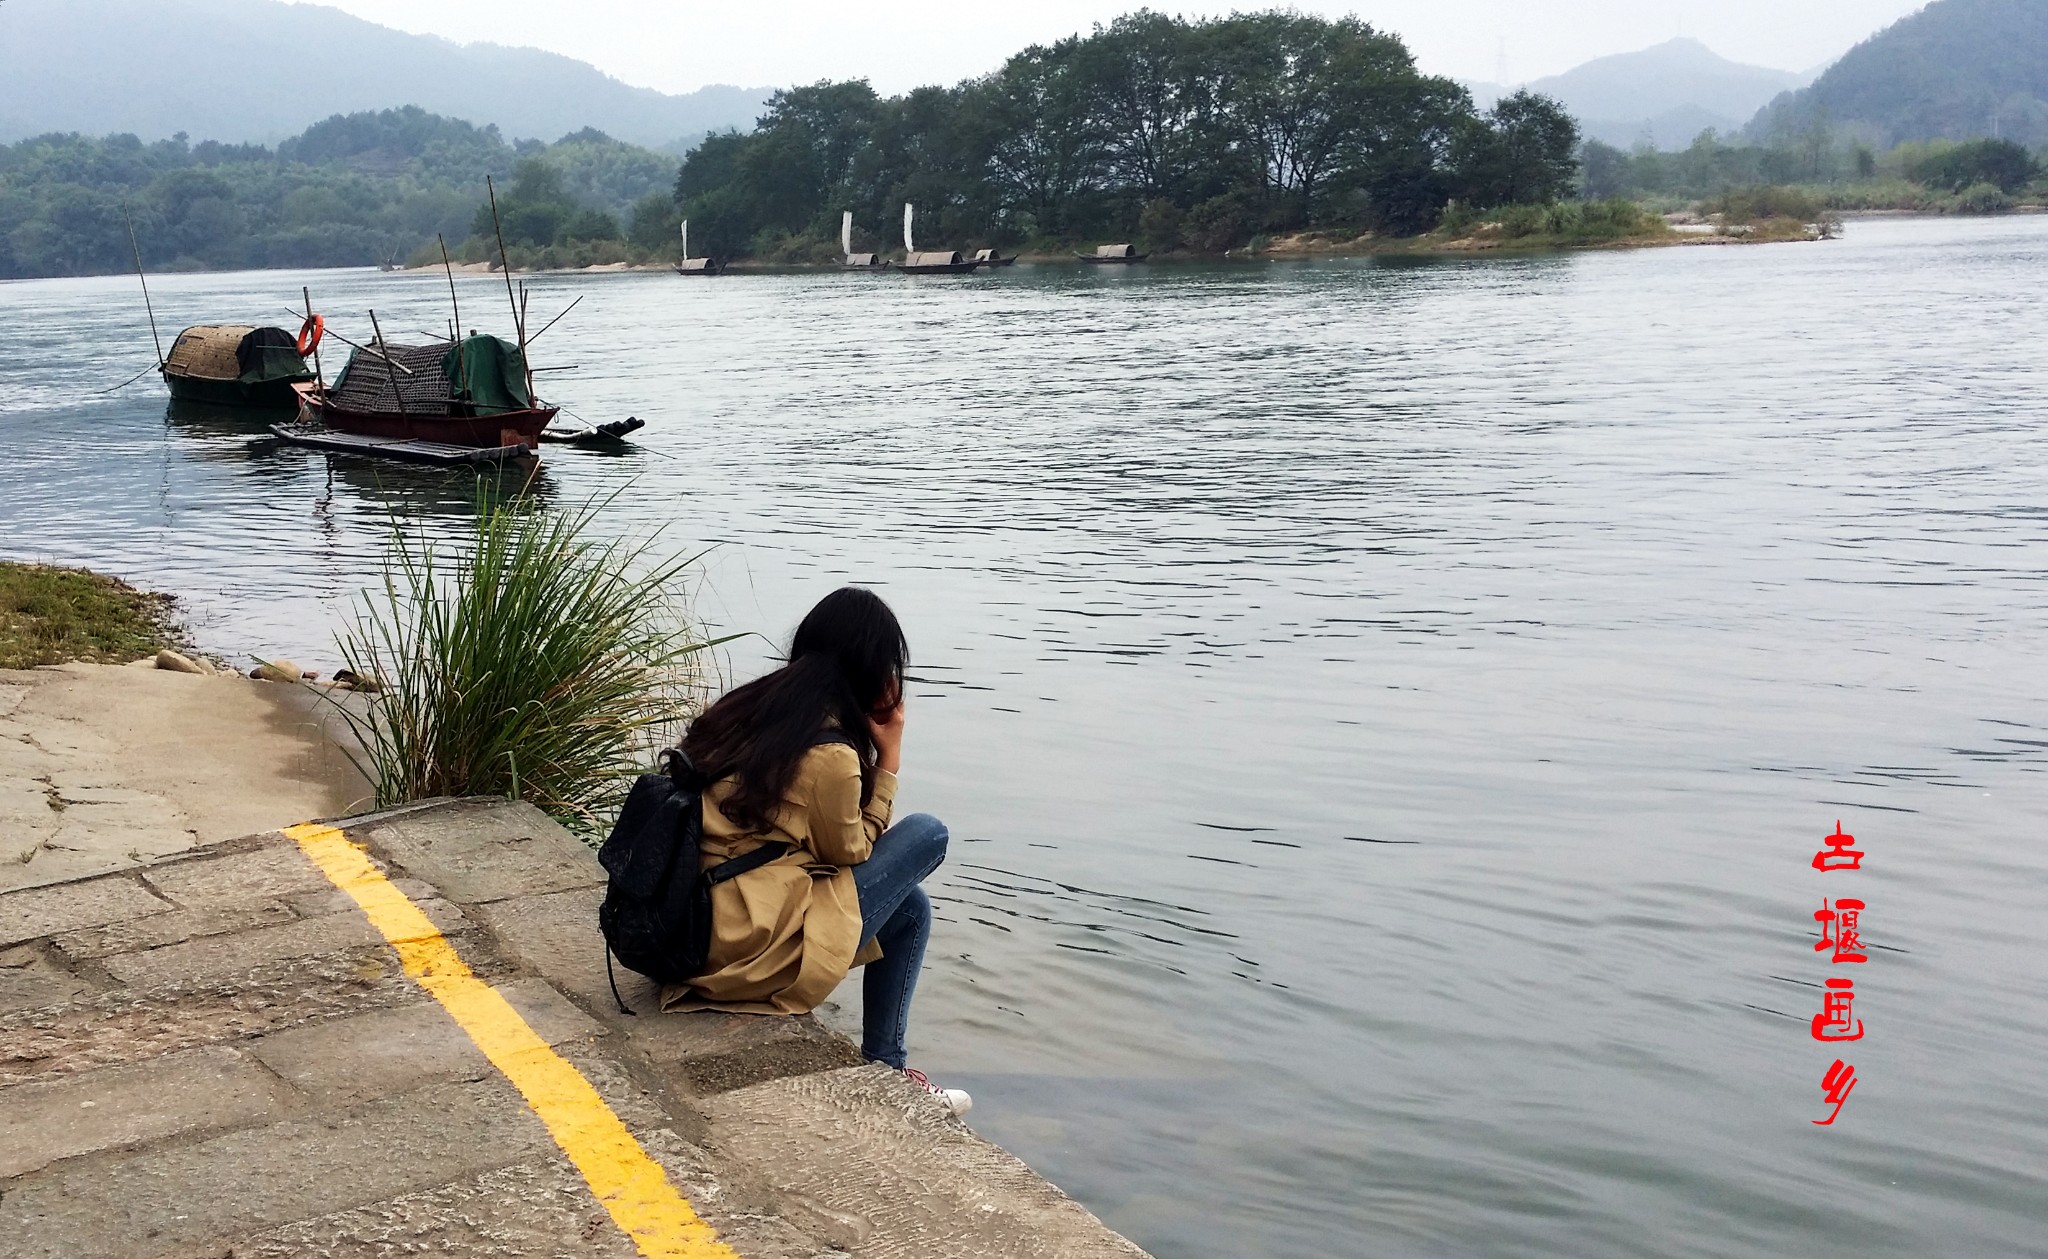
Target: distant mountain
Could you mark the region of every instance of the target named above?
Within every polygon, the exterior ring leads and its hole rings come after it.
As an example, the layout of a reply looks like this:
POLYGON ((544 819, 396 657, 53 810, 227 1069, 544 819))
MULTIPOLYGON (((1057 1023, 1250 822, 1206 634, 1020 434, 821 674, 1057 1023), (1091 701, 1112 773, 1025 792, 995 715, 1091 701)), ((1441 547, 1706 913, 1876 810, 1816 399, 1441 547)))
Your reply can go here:
POLYGON ((592 126, 622 140, 679 153, 709 131, 751 127, 770 90, 714 86, 681 97, 627 85, 580 61, 534 49, 465 44, 383 28, 328 7, 263 0, 8 0, 0 5, 0 143, 54 131, 92 134, 131 133, 150 141, 183 132, 197 140, 272 144, 332 115, 416 105, 435 113, 499 128, 507 137, 549 140, 592 126))
POLYGON ((1708 127, 1733 134, 1773 97, 1803 85, 1811 76, 1743 64, 1723 58, 1695 39, 1678 38, 1642 51, 1599 58, 1565 73, 1526 84, 1527 89, 1557 98, 1575 115, 1587 137, 1627 148, 1643 141, 1664 149, 1683 148, 1708 127))
POLYGON ((1937 0, 1855 47, 1804 90, 1779 97, 1758 114, 1748 127, 1749 138, 1762 143, 1805 132, 1817 121, 1882 148, 1907 140, 1978 138, 1993 135, 2036 146, 2048 143, 2048 4, 2041 0, 1937 0))

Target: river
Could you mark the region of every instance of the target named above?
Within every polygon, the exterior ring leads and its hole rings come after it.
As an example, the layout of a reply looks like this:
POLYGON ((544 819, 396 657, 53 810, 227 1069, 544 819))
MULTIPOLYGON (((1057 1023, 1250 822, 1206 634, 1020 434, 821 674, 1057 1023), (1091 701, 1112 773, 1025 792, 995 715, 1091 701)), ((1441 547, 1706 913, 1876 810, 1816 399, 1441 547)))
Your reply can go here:
MULTIPOLYGON (((880 589, 904 616, 915 659, 901 808, 937 812, 955 832, 912 1032, 913 1061, 976 1094, 974 1122, 1164 1259, 1331 1256, 2048 1255, 2048 976, 2040 936, 2048 890, 2048 532, 2040 295, 2048 218, 1858 221, 1835 243, 1415 261, 1016 268, 978 277, 553 275, 533 279, 536 312, 585 301, 535 347, 549 392, 587 420, 648 419, 638 455, 550 451, 537 492, 568 505, 613 492, 605 527, 705 547, 699 609, 718 626, 781 638, 816 597, 846 581, 880 589), (1817 909, 1859 898, 1867 964, 1817 954, 1817 909), (1853 977, 1860 1041, 1816 1042, 1824 979, 1853 977), (1811 867, 1837 819, 1866 855, 1858 871, 1811 867), (1840 1057, 1858 1082, 1830 1127, 1822 1075, 1840 1057)), ((274 448, 245 420, 169 414, 155 379, 94 398, 151 360, 133 278, 0 283, 0 554, 89 564, 180 594, 204 645, 333 667, 332 630, 374 575, 392 502, 457 530, 474 492, 464 476, 274 448)), ((447 288, 438 274, 270 273, 157 278, 159 323, 287 318, 303 283, 344 333, 444 328, 447 288)), ((463 276, 464 322, 504 329, 502 279, 463 276)), ((729 663, 747 676, 766 655, 752 640, 729 663)))

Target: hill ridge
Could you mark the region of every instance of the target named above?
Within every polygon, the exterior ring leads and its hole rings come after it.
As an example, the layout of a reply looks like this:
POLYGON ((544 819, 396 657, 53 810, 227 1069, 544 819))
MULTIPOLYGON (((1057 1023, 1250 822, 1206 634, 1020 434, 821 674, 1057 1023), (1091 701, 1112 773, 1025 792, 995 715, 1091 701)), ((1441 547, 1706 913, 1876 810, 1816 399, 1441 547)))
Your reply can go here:
POLYGON ((713 85, 681 97, 631 85, 579 60, 543 50, 488 42, 467 43, 397 31, 323 5, 261 0, 9 0, 0 10, 0 144, 43 133, 133 134, 148 142, 184 133, 197 139, 274 144, 329 116, 415 105, 429 112, 496 127, 509 138, 551 141, 589 126, 622 140, 679 154, 707 132, 749 126, 764 108, 769 89, 713 85), (222 90, 223 66, 233 67, 233 91, 222 90))
POLYGON ((1805 89, 1781 95, 1759 111, 1744 133, 1754 142, 1767 143, 1810 132, 1818 125, 1883 149, 1904 141, 1961 140, 1993 136, 2036 146, 2048 143, 2048 5, 2036 0, 1936 0, 1854 47, 1805 89))

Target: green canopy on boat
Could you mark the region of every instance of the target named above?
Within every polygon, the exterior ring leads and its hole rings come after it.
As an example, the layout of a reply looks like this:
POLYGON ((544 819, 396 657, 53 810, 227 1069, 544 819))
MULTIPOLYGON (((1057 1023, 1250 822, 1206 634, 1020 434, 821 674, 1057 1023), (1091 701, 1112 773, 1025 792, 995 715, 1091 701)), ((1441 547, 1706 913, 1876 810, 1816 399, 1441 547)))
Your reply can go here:
POLYGON ((278 381, 297 381, 312 380, 313 374, 296 348, 296 338, 284 330, 273 326, 253 329, 237 346, 238 380, 247 386, 278 381))
POLYGON ((477 414, 486 415, 530 409, 532 404, 527 387, 525 362, 521 351, 516 345, 494 336, 472 335, 451 346, 443 361, 442 369, 449 382, 451 398, 469 403, 477 414))

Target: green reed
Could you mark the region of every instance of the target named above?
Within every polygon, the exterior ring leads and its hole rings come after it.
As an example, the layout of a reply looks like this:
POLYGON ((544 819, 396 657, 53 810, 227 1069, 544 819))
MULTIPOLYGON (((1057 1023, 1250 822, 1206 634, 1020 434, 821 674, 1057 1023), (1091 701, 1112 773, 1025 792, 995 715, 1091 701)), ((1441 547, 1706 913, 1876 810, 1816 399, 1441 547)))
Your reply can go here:
POLYGON ((593 526, 609 498, 559 512, 519 501, 492 501, 479 492, 472 534, 443 548, 424 540, 423 521, 394 519, 381 588, 361 595, 353 626, 336 637, 349 668, 376 686, 340 704, 360 748, 359 766, 374 785, 379 807, 442 796, 501 796, 528 801, 581 833, 598 829, 629 776, 642 771, 701 701, 706 683, 701 653, 725 639, 706 641, 690 614, 684 575, 698 557, 656 559, 649 544, 598 539, 593 526))

